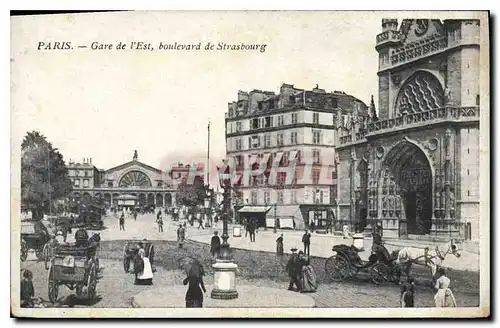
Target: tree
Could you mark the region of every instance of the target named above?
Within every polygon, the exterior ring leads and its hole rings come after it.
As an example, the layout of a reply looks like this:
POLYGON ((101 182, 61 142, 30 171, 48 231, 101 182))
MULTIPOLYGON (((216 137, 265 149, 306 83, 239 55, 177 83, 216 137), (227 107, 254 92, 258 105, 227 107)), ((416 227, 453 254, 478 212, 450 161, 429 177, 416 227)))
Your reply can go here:
POLYGON ((24 209, 32 211, 34 219, 41 219, 44 213, 50 212, 49 208, 49 204, 59 199, 65 198, 70 194, 72 187, 67 168, 62 155, 44 136, 37 131, 28 132, 23 141, 21 147, 22 158, 21 161, 21 205, 24 209))
POLYGON ((370 115, 373 121, 378 121, 378 117, 377 115, 375 106, 374 101, 373 95, 371 95, 370 110, 370 115))
POLYGON ((204 183, 202 177, 195 177, 193 184, 188 184, 185 180, 179 185, 176 193, 176 197, 177 203, 190 207, 194 207, 195 206, 204 204, 205 192, 204 183))

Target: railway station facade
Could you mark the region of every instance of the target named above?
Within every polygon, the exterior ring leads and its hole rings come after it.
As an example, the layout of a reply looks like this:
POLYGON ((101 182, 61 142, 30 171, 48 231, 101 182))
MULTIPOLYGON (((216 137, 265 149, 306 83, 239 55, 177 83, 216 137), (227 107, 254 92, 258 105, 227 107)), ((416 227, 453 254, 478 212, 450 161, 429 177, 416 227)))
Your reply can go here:
POLYGON ((101 170, 95 167, 92 163, 92 159, 86 159, 85 157, 81 163, 70 162, 68 165, 69 176, 73 184, 73 199, 87 202, 94 198, 102 198, 107 207, 116 207, 120 205, 120 199, 128 198, 137 200, 135 204, 143 206, 168 207, 176 205, 176 200, 175 193, 176 187, 182 180, 186 178, 186 166, 178 165, 174 166, 167 172, 161 170, 143 163, 138 160, 135 154, 133 160, 106 170, 101 170))

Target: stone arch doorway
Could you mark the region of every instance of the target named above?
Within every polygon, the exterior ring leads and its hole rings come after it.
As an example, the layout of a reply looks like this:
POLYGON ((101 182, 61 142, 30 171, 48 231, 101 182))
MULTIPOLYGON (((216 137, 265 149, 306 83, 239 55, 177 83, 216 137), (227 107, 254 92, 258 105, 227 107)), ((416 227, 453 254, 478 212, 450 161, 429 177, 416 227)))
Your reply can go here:
POLYGON ((153 205, 154 207, 155 203, 154 194, 151 194, 151 193, 147 195, 147 203, 150 207, 151 206, 153 205))
POLYGON ((146 198, 146 194, 142 193, 140 193, 139 196, 139 202, 140 206, 146 206, 147 204, 146 198))
POLYGON ((415 144, 407 140, 403 140, 392 148, 386 156, 383 162, 381 176, 379 182, 380 205, 382 218, 386 223, 387 227, 396 231, 398 236, 404 238, 409 234, 416 235, 424 235, 429 234, 432 226, 433 201, 432 194, 432 170, 428 159, 424 152, 415 144))
POLYGON ((170 193, 166 193, 165 196, 165 206, 172 206, 172 195, 170 193))
POLYGON ((156 202, 155 206, 158 207, 163 207, 163 195, 161 193, 157 193, 156 196, 156 202))

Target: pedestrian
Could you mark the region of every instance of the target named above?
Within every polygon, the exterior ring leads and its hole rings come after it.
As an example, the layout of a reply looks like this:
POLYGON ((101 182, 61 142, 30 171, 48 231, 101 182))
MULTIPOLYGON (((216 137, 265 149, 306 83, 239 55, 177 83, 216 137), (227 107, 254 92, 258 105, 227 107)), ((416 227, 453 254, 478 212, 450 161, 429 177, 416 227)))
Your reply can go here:
POLYGON ((249 224, 249 230, 250 240, 251 242, 255 242, 255 235, 256 225, 254 220, 251 220, 249 224))
POLYGON ((292 253, 287 263, 286 268, 290 280, 288 288, 289 291, 299 290, 298 269, 297 271, 298 261, 298 255, 299 254, 295 253, 298 249, 294 247, 291 249, 292 253), (294 288, 294 284, 296 288, 295 290, 294 288))
POLYGON ((178 228, 177 231, 177 239, 179 247, 179 248, 183 248, 183 246, 185 238, 185 230, 181 223, 178 228))
POLYGON ((277 255, 282 256, 283 256, 284 252, 283 238, 283 234, 281 234, 280 237, 277 238, 276 243, 277 251, 277 255))
POLYGON ((316 276, 315 272, 310 264, 310 256, 305 255, 301 250, 298 255, 298 263, 297 268, 299 276, 299 289, 301 293, 312 292, 316 292, 318 287, 317 282, 316 276))
POLYGON ((245 238, 246 238, 249 232, 250 228, 250 223, 249 219, 246 219, 245 228, 245 238))
POLYGON ((20 289, 20 293, 21 307, 24 308, 30 308, 34 307, 34 300, 35 292, 32 280, 33 279, 33 275, 31 271, 27 269, 23 272, 23 279, 21 282, 20 289))
POLYGON ((220 249, 221 242, 219 237, 218 235, 218 231, 214 231, 214 234, 211 239, 211 247, 210 251, 213 259, 215 261, 218 257, 220 249))
POLYGON ((412 277, 408 277, 406 282, 402 285, 401 290, 401 307, 414 307, 414 299, 415 289, 414 280, 412 277))
POLYGON ((136 258, 134 262, 135 268, 134 267, 135 277, 135 285, 152 285, 153 274, 149 258, 146 257, 144 247, 142 241, 139 244, 139 249, 136 258))
POLYGON ((125 232, 125 225, 124 227, 125 221, 125 217, 123 211, 122 213, 119 220, 120 230, 124 230, 125 232))
POLYGON ((159 211, 157 217, 158 230, 159 232, 163 232, 163 221, 161 213, 161 211, 159 211))
POLYGON ((187 292, 185 298, 186 304, 186 308, 203 308, 203 301, 204 293, 206 293, 206 289, 204 285, 202 274, 197 270, 195 270, 195 265, 193 265, 190 270, 188 276, 184 279, 183 284, 185 285, 189 284, 187 292))
POLYGON ((306 256, 310 256, 310 241, 311 235, 308 231, 307 229, 306 229, 304 234, 302 238, 302 241, 304 245, 304 253, 308 255, 306 256))
POLYGON ((451 282, 449 278, 445 276, 445 270, 442 266, 438 270, 439 277, 436 281, 435 288, 437 291, 434 298, 436 307, 456 307, 456 301, 453 293, 450 288, 450 282, 451 282))
POLYGON ((198 227, 198 231, 200 228, 201 227, 204 231, 203 221, 200 213, 197 213, 197 220, 199 224, 198 227))

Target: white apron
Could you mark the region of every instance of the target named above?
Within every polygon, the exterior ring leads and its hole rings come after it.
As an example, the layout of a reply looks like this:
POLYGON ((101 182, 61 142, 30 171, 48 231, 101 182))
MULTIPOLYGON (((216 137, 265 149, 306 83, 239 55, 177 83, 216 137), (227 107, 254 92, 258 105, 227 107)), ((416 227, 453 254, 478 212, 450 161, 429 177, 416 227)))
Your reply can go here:
POLYGON ((150 262, 148 258, 146 257, 143 258, 144 265, 144 269, 141 274, 138 275, 137 279, 142 280, 147 279, 151 279, 153 278, 153 274, 150 262))

